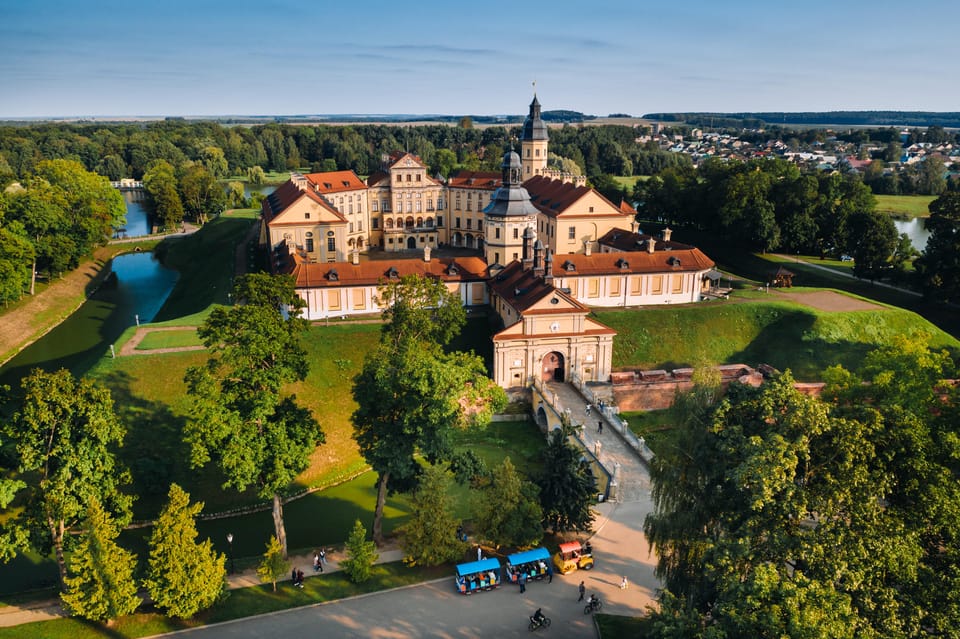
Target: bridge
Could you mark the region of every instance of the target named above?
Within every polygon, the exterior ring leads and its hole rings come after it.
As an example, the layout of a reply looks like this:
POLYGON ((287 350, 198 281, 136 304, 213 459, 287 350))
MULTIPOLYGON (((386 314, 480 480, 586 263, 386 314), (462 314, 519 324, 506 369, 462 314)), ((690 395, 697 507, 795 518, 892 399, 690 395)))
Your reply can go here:
POLYGON ((118 181, 111 181, 110 183, 112 187, 122 191, 138 190, 142 190, 144 187, 142 180, 135 180, 131 178, 125 178, 118 181))

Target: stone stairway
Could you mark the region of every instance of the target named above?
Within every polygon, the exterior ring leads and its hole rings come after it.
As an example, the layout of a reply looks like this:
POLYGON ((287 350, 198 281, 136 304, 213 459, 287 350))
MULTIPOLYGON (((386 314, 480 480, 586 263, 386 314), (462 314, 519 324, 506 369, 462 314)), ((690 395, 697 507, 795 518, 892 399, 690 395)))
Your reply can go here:
POLYGON ((650 499, 650 478, 647 468, 637 452, 627 444, 611 422, 594 406, 587 412, 588 402, 576 388, 567 383, 550 382, 545 385, 548 393, 552 392, 556 400, 558 408, 568 413, 572 424, 583 426, 581 438, 613 477, 616 482, 616 493, 611 489, 611 499, 620 502, 630 502, 650 499), (603 420, 603 434, 598 433, 598 423, 603 420))

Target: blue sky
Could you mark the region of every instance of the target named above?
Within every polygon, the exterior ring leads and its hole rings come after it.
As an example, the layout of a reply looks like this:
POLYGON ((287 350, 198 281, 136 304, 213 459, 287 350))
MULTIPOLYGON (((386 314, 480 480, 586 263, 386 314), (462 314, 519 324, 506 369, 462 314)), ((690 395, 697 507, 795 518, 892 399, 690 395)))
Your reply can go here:
POLYGON ((960 89, 956 32, 960 19, 960 0, 812 0, 788 3, 781 0, 675 0, 653 3, 641 0, 439 2, 435 0, 342 2, 214 0, 78 1, 0 0, 0 118, 69 116, 374 113, 515 114, 526 112, 534 80, 543 109, 569 109, 595 114, 682 111, 845 110, 849 109, 960 110, 960 89))

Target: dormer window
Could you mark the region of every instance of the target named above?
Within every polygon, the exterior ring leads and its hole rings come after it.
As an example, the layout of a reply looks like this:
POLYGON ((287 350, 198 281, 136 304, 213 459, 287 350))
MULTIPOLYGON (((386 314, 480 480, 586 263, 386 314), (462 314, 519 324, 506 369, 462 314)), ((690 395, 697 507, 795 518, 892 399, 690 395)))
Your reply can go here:
POLYGON ((562 266, 564 270, 568 272, 572 272, 576 271, 576 267, 574 263, 572 261, 568 260, 564 262, 563 266, 562 266))
POLYGON ((629 268, 629 263, 626 259, 621 258, 616 261, 616 266, 622 270, 625 270, 629 268))
POLYGON ((398 279, 399 277, 399 273, 397 269, 392 266, 388 269, 387 273, 387 277, 392 280, 394 279, 398 279))
POLYGON ((450 275, 457 275, 459 272, 459 268, 455 262, 451 262, 448 267, 447 270, 447 274, 450 275))
POLYGON ((328 272, 327 277, 329 281, 338 281, 339 279, 339 275, 336 269, 332 269, 328 272))

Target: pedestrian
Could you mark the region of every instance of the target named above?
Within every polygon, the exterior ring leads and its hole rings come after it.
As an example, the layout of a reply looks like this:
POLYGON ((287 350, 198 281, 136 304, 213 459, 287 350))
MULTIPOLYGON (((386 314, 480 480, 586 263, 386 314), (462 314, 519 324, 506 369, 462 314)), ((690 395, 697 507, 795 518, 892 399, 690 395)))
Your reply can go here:
POLYGON ((597 433, 600 434, 602 434, 603 430, 603 424, 602 420, 600 421, 598 421, 597 433))
POLYGON ((624 590, 628 588, 628 580, 626 576, 623 576, 620 585, 620 590, 624 590))
POLYGON ((482 548, 482 547, 478 545, 477 552, 477 561, 481 561, 483 559, 482 548))
POLYGON ((585 585, 584 581, 581 581, 578 587, 579 593, 579 597, 577 601, 580 602, 584 600, 585 590, 585 585))
POLYGON ((521 594, 525 593, 526 576, 525 572, 521 572, 518 583, 519 583, 520 592, 521 594))
POLYGON ((552 566, 550 562, 548 562, 547 565, 548 583, 552 583, 553 575, 553 571, 552 566))
POLYGON ((320 556, 318 552, 315 552, 313 558, 313 568, 315 572, 322 571, 320 556))
POLYGON ((595 441, 595 455, 598 459, 599 457, 601 452, 602 444, 600 440, 599 439, 595 441))
POLYGON ((297 581, 296 585, 301 588, 303 588, 304 582, 304 574, 302 570, 297 570, 297 581))
POLYGON ((603 412, 605 405, 603 399, 599 400, 598 406, 601 413, 603 412))
POLYGON ((326 554, 325 549, 321 547, 320 552, 319 550, 320 566, 320 571, 323 572, 323 569, 322 565, 327 563, 326 558, 326 554))
POLYGON ((586 415, 590 415, 591 410, 591 406, 588 402, 585 407, 585 411, 586 415))
POLYGON ((298 585, 297 584, 297 569, 293 567, 291 574, 291 580, 294 586, 298 585))

